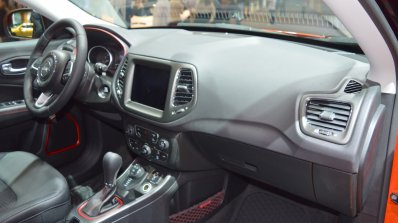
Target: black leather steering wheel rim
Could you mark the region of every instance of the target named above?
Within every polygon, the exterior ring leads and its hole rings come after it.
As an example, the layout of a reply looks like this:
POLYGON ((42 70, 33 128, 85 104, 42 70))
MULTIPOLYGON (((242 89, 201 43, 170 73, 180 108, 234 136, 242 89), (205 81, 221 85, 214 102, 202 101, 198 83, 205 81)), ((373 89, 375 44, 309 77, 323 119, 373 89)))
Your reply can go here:
MULTIPOLYGON (((41 117, 48 117, 60 111, 69 101, 72 97, 80 83, 84 75, 86 59, 87 59, 87 52, 88 48, 87 37, 84 27, 76 20, 68 18, 60 20, 52 24, 42 35, 33 51, 28 63, 28 68, 25 73, 24 80, 24 97, 27 108, 34 116, 41 117), (73 62, 73 64, 69 77, 67 81, 60 92, 57 93, 48 104, 43 104, 43 106, 37 106, 37 99, 34 98, 33 89, 33 81, 36 79, 32 73, 33 65, 37 59, 42 57, 46 48, 55 35, 56 34, 64 30, 66 28, 70 28, 74 30, 76 45, 75 56, 69 60, 73 62)), ((62 50, 54 50, 51 55, 59 53, 63 54, 62 50)), ((64 72, 65 67, 59 67, 58 70, 63 70, 60 72, 64 72)), ((54 67, 57 67, 57 60, 54 61, 54 67)), ((42 75, 39 74, 40 68, 38 68, 37 76, 42 75)), ((45 76, 52 76, 50 74, 45 76)), ((43 67, 43 64, 39 65, 43 67)))

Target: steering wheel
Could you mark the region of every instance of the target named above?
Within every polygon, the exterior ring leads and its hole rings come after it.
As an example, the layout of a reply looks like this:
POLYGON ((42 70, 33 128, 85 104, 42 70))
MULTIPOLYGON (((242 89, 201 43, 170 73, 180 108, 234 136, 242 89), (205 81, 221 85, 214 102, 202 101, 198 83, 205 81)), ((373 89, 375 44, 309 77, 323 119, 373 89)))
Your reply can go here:
POLYGON ((39 117, 48 117, 58 112, 66 105, 73 95, 80 83, 84 74, 88 48, 86 32, 82 25, 77 21, 73 19, 63 19, 54 23, 43 33, 33 51, 28 63, 28 68, 25 73, 24 80, 24 97, 26 105, 33 115, 39 117), (76 49, 68 50, 58 49, 46 51, 47 46, 56 34, 64 30, 66 28, 70 28, 74 30, 76 43, 76 49), (36 100, 33 89, 41 93, 36 100))

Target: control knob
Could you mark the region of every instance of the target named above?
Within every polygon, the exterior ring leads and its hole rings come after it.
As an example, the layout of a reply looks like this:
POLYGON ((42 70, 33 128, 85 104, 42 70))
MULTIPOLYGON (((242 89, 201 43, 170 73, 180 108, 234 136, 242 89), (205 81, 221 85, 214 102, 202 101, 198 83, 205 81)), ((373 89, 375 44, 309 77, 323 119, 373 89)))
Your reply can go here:
POLYGON ((147 156, 151 155, 152 151, 151 147, 146 144, 142 146, 141 153, 142 155, 147 156))
POLYGON ((160 149, 164 151, 168 149, 170 145, 168 141, 165 139, 160 139, 159 144, 158 144, 160 149))
POLYGON ((145 174, 145 170, 144 169, 140 164, 137 163, 133 165, 130 171, 130 176, 136 178, 140 178, 145 174))

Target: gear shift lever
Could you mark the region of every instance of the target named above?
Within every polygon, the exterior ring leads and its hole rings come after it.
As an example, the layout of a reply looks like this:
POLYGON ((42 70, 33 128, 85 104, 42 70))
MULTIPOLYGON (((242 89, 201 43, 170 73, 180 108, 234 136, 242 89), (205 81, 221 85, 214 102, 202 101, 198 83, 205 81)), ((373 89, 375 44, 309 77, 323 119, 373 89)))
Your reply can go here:
POLYGON ((93 217, 97 216, 101 213, 101 209, 105 203, 111 199, 115 193, 116 189, 116 180, 117 174, 122 164, 122 159, 120 155, 111 152, 107 152, 103 159, 103 163, 104 179, 105 187, 88 200, 82 211, 89 216, 93 217))
POLYGON ((107 152, 104 157, 103 160, 103 165, 104 177, 105 187, 112 187, 116 186, 116 180, 117 174, 122 164, 122 160, 121 156, 115 153, 109 152, 107 152))

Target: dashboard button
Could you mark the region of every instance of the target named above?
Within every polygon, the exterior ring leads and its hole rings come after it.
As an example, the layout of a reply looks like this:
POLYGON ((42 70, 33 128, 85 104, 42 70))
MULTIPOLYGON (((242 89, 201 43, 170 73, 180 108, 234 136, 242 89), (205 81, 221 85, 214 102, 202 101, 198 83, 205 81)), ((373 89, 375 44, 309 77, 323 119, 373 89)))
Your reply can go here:
POLYGON ((140 147, 139 146, 139 142, 134 139, 130 138, 128 140, 128 146, 134 151, 138 151, 140 147))
POLYGON ((141 127, 137 126, 135 127, 136 135, 139 139, 140 138, 142 137, 144 133, 144 129, 141 127))
POLYGON ((160 156, 160 160, 163 161, 167 161, 168 157, 168 154, 164 153, 161 153, 160 156))
POLYGON ((133 126, 129 125, 128 125, 125 131, 126 135, 131 136, 133 136, 135 131, 133 126))
POLYGON ((151 143, 156 144, 158 141, 159 135, 156 133, 152 132, 151 131, 150 136, 151 143))
POLYGON ((153 173, 150 179, 150 183, 155 184, 153 185, 157 185, 160 181, 161 177, 160 178, 160 173, 156 171, 156 172, 153 173))
POLYGON ((142 178, 140 177, 144 176, 145 172, 144 168, 139 164, 137 163, 133 165, 130 171, 130 176, 134 178, 142 178))

